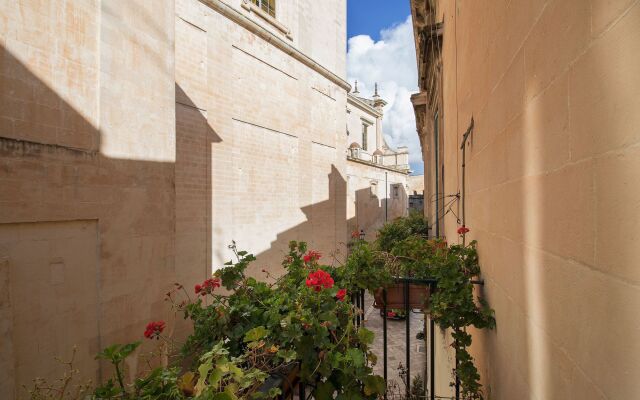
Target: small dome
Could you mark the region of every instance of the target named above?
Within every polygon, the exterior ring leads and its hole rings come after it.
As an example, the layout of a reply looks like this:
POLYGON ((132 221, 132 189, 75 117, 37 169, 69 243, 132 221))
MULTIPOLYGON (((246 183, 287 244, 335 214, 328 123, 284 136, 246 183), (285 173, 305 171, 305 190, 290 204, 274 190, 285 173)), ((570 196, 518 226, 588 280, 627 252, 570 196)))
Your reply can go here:
POLYGON ((375 156, 380 156, 385 154, 380 150, 380 149, 376 149, 373 154, 375 156))
POLYGON ((354 142, 348 147, 351 149, 357 149, 361 148, 360 144, 356 142, 354 142))

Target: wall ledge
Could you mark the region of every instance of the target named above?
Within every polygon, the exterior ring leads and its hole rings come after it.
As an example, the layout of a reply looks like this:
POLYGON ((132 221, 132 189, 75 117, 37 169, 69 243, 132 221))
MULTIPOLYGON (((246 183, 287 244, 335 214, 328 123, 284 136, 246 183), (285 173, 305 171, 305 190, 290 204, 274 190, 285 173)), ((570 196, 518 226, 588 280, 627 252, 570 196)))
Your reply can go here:
POLYGON ((263 27, 228 4, 221 0, 199 0, 200 2, 241 26, 253 33, 295 59, 318 73, 341 88, 349 92, 352 86, 346 81, 308 56, 263 27))

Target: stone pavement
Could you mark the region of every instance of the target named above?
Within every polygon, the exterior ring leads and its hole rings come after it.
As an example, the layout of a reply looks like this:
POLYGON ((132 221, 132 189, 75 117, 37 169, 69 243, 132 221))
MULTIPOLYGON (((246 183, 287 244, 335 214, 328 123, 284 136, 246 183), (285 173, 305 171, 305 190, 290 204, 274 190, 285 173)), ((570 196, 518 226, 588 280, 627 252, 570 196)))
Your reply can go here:
MULTIPOLYGON (((399 363, 406 367, 406 321, 387 319, 388 376, 389 383, 395 379, 400 386, 404 391, 404 387, 399 376, 399 363)), ((424 314, 411 312, 410 315, 410 346, 411 376, 414 377, 419 374, 424 378, 424 374, 426 365, 426 350, 425 341, 416 339, 416 334, 424 329, 424 314)), ((366 292, 365 299, 365 317, 364 326, 375 333, 375 338, 372 347, 373 352, 378 356, 378 362, 374 369, 375 373, 383 377, 383 320, 378 309, 373 308, 373 296, 366 292)))

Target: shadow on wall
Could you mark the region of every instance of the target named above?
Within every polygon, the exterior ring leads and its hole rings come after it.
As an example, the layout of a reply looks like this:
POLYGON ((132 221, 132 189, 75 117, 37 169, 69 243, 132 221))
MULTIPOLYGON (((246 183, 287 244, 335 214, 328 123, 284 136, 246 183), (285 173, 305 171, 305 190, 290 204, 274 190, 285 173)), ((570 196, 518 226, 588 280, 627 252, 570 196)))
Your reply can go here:
MULTIPOLYGON (((100 99, 87 100, 87 109, 78 111, 7 50, 0 46, 0 322, 0 390, 8 399, 24 395, 22 385, 30 386, 34 377, 57 379, 62 369, 54 358, 68 359, 76 345, 75 365, 81 372, 81 378, 99 381, 109 373, 94 361, 94 355, 107 344, 130 341, 140 337, 146 322, 169 313, 162 295, 177 281, 188 284, 204 279, 209 273, 211 226, 211 146, 220 139, 180 87, 176 85, 176 127, 175 162, 140 161, 107 157, 100 153, 103 133, 84 117, 100 99)), ((142 138, 132 138, 131 151, 145 142, 142 138)))
MULTIPOLYGON (((229 241, 234 238, 212 238, 212 168, 212 147, 222 141, 202 112, 179 85, 175 84, 175 161, 162 162, 109 157, 102 154, 100 145, 108 134, 120 133, 117 126, 109 125, 109 104, 100 104, 101 98, 87 96, 86 109, 77 110, 6 49, 0 46, 0 341, 0 390, 8 399, 22 395, 22 385, 30 385, 35 376, 53 380, 59 378, 61 369, 55 358, 69 359, 75 345, 78 350, 74 364, 81 372, 81 378, 99 382, 112 372, 94 361, 94 355, 108 344, 128 342, 140 338, 146 322, 163 318, 175 326, 162 296, 178 281, 189 287, 209 276, 213 240, 229 241), (98 114, 105 125, 103 133, 85 115, 98 114)), ((347 184, 335 165, 328 176, 329 199, 301 208, 307 221, 279 233, 268 250, 258 254, 259 263, 279 266, 291 240, 307 240, 312 248, 316 243, 326 243, 329 236, 340 245, 345 226, 358 226, 364 217, 360 215, 348 220, 346 212, 347 184)), ((367 213, 382 213, 386 204, 365 189, 357 191, 356 198, 367 199, 367 213)), ((134 155, 138 146, 144 147, 146 135, 130 137, 128 152, 134 155)), ((138 365, 133 361, 128 367, 134 375, 138 365)), ((345 246, 338 245, 338 254, 343 254, 345 246)))
MULTIPOLYGON (((329 192, 329 199, 300 208, 305 217, 306 221, 278 234, 276 240, 272 241, 268 250, 256 254, 257 260, 250 268, 249 274, 258 278, 265 278, 265 274, 260 271, 267 267, 271 275, 284 272, 280 266, 284 258, 288 254, 290 241, 295 240, 304 241, 308 243, 310 249, 318 249, 318 243, 336 242, 337 246, 334 254, 323 254, 324 262, 328 262, 329 258, 334 256, 340 260, 346 248, 345 238, 340 241, 340 224, 344 224, 346 220, 345 198, 346 188, 346 182, 336 167, 332 165, 328 178, 329 192), (335 213, 333 210, 337 210, 333 220, 326 217, 335 213)), ((242 247, 241 243, 237 244, 242 247)))
MULTIPOLYGON (((347 226, 349 235, 353 232, 363 229, 367 236, 367 240, 374 240, 376 232, 385 222, 385 209, 388 203, 387 214, 387 220, 391 221, 407 214, 407 196, 405 188, 399 184, 397 194, 390 193, 394 198, 387 199, 379 197, 371 192, 370 188, 359 189, 355 192, 356 214, 353 218, 346 218, 347 183, 338 170, 332 165, 332 172, 328 175, 329 189, 329 199, 301 208, 307 221, 278 234, 276 240, 272 242, 269 249, 256 255, 257 260, 250 268, 248 273, 257 278, 267 279, 262 269, 267 269, 271 275, 283 272, 283 269, 273 269, 279 266, 288 253, 290 241, 295 240, 307 241, 310 249, 318 250, 314 246, 317 242, 322 243, 327 241, 318 235, 330 235, 333 230, 338 238, 339 226, 347 226), (336 215, 335 223, 318 217, 328 215, 332 209, 340 210, 344 210, 340 216, 336 215)), ((346 249, 347 236, 343 241, 338 240, 337 247, 334 252, 322 254, 321 262, 328 264, 341 264, 347 256, 346 249)))
POLYGON ((376 232, 388 221, 392 221, 397 218, 408 215, 408 196, 404 185, 400 184, 390 185, 389 193, 386 198, 380 198, 369 188, 360 189, 355 192, 355 217, 350 219, 348 223, 349 232, 364 230, 366 236, 366 240, 374 240, 376 232))

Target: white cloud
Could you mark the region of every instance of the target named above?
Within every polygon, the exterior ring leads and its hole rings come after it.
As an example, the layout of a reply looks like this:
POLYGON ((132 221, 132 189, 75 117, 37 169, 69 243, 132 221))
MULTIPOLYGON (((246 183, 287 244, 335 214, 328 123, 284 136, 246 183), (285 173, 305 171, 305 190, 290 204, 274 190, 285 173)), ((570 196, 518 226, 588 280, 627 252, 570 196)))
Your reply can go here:
POLYGON ((380 96, 389 103, 385 108, 383 123, 385 138, 391 147, 406 146, 410 149, 410 163, 418 163, 422 161, 419 141, 415 126, 415 117, 409 95, 418 91, 416 61, 412 23, 410 15, 404 22, 381 31, 381 39, 377 42, 367 35, 352 36, 348 41, 347 68, 348 81, 352 84, 357 80, 359 90, 364 97, 369 97, 373 95, 374 83, 378 82, 380 96))

